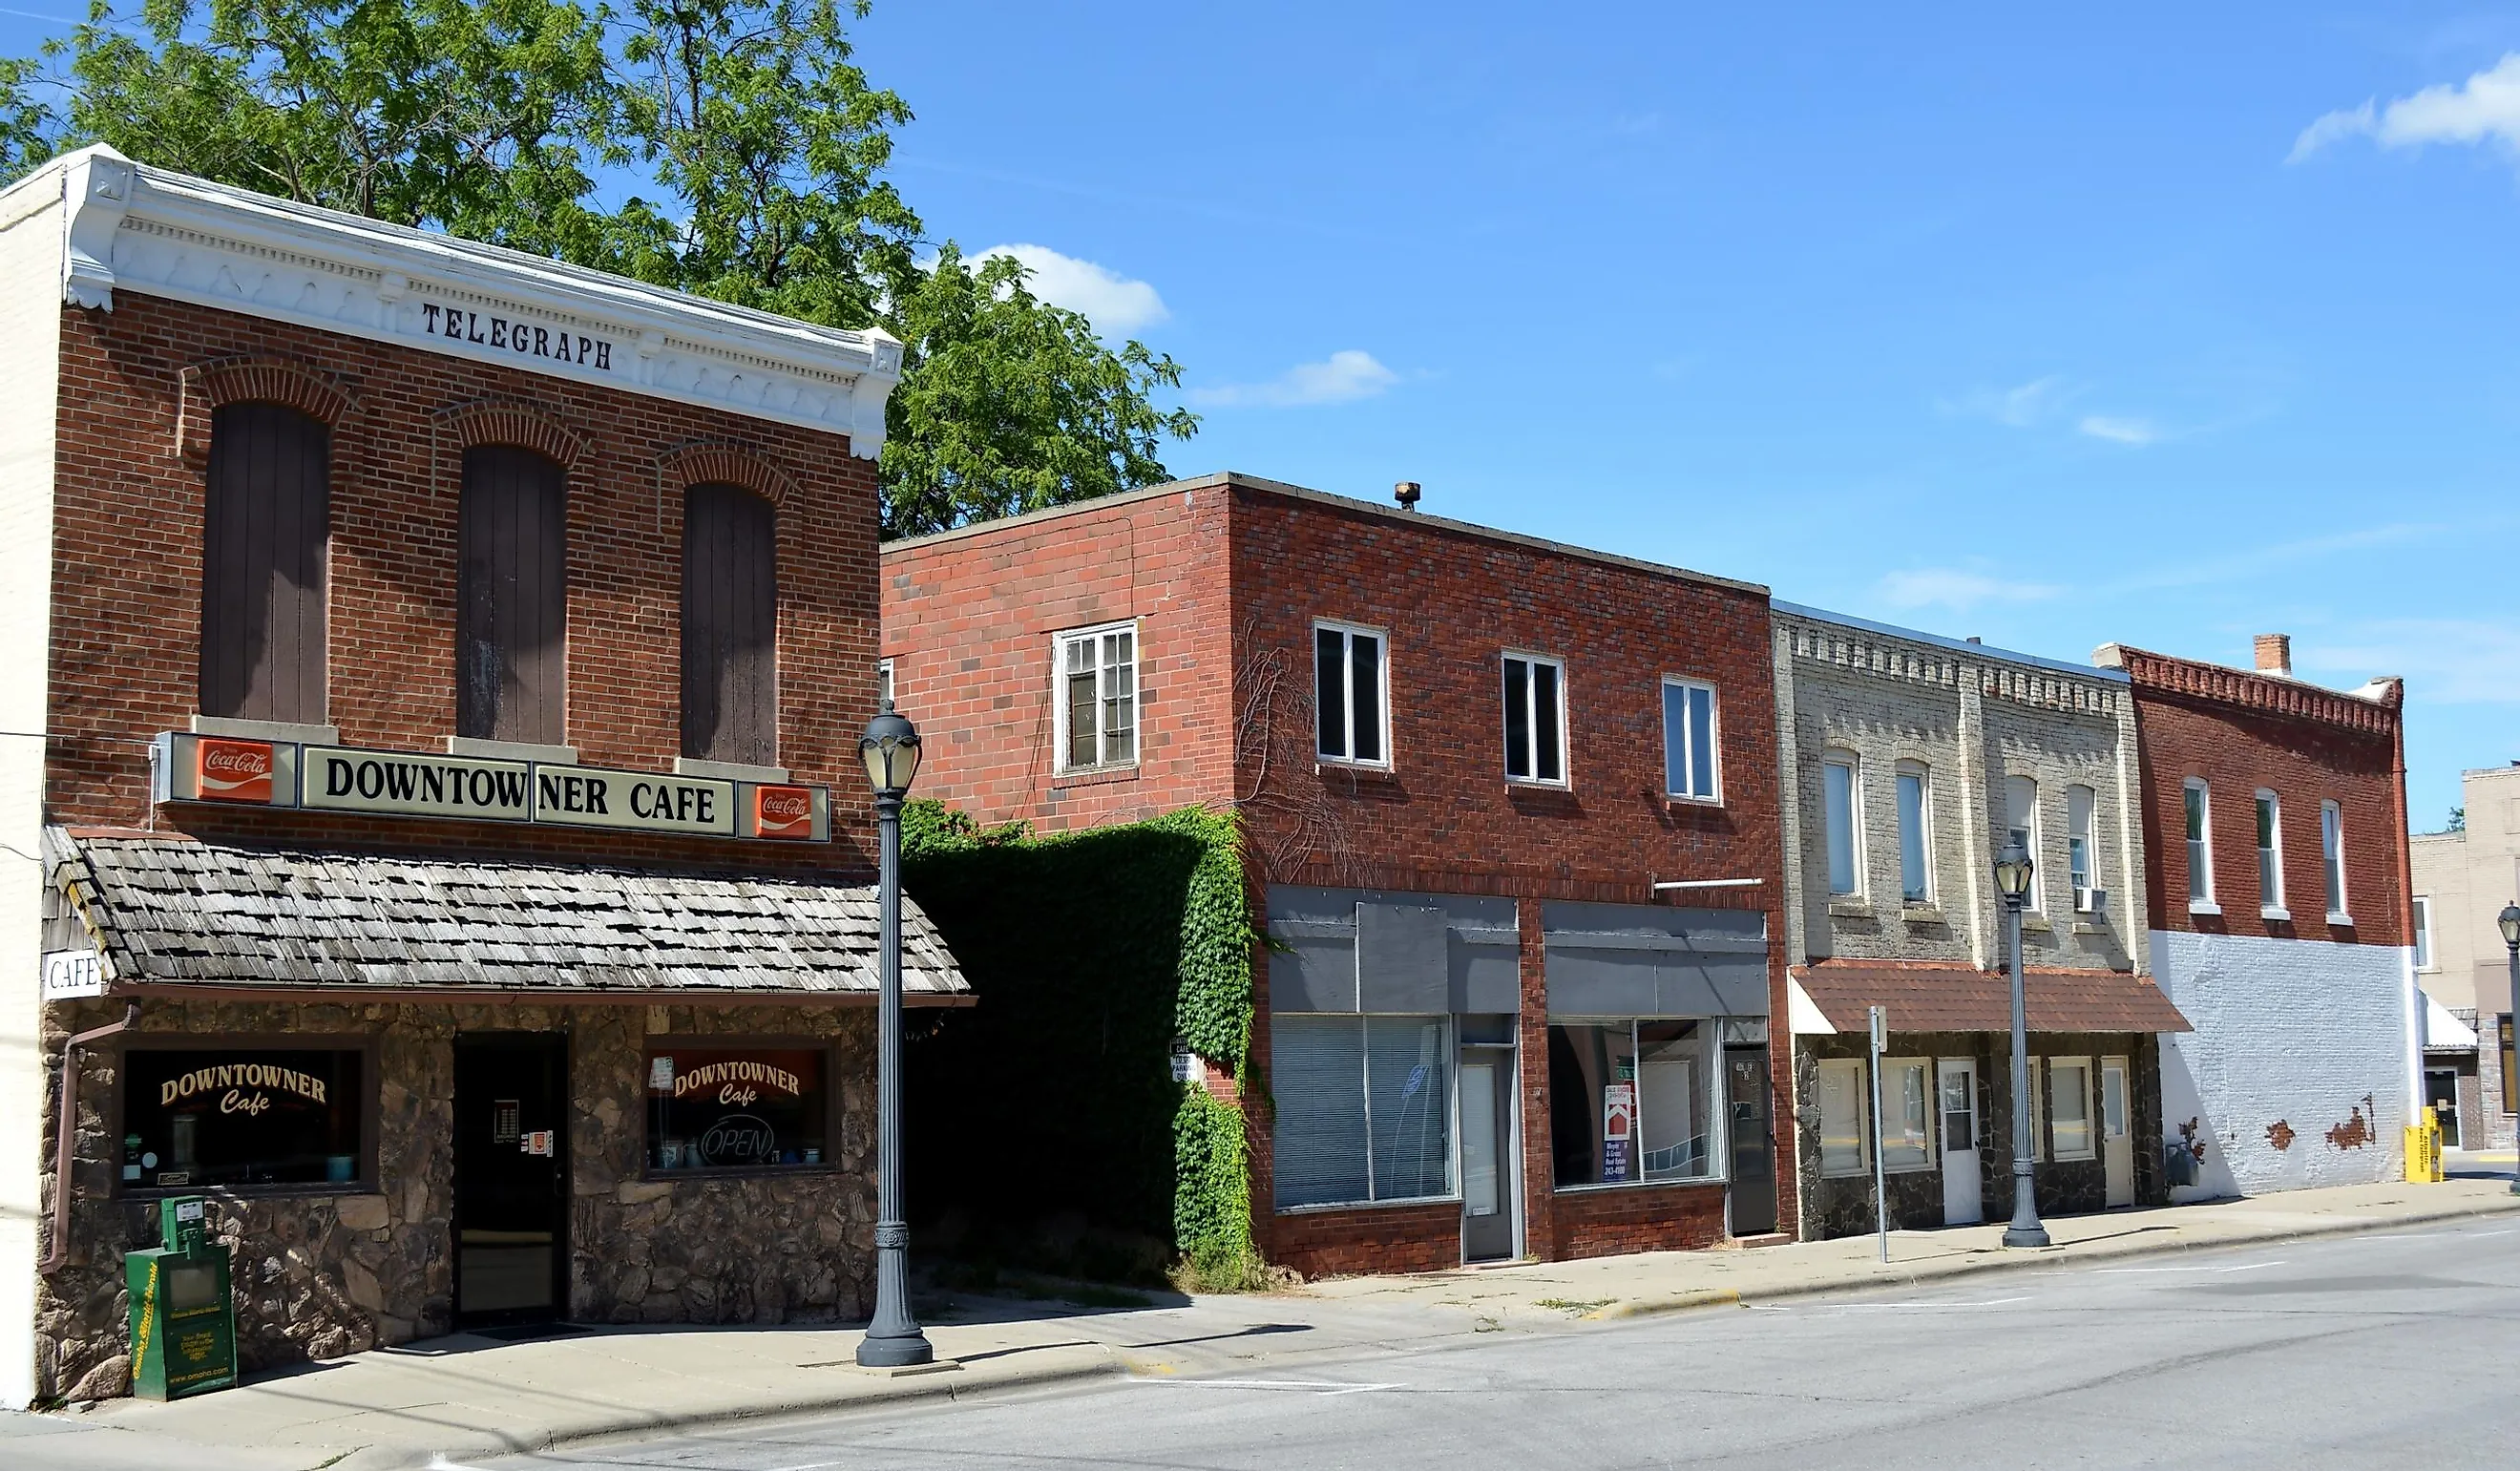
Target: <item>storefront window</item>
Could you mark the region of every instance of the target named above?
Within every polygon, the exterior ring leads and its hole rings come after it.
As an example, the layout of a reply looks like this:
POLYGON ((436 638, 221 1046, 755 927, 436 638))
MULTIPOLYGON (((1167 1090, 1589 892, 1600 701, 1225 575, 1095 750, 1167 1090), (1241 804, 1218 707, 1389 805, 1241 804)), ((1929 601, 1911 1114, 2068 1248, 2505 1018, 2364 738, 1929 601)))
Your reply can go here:
POLYGON ((649 1112, 646 1162, 650 1172, 820 1166, 830 1158, 824 1049, 816 1048, 731 1048, 656 1044, 647 1052, 649 1112))
POLYGON ((1555 1183, 1560 1186, 1713 1179, 1719 1175, 1712 1049, 1719 1027, 1715 1021, 1660 1019, 1552 1023, 1550 1030, 1551 1121, 1555 1183))
POLYGON ((1448 1017, 1433 1016, 1280 1014, 1272 1022, 1272 1084, 1276 1103, 1275 1198, 1279 1208, 1438 1197, 1451 1193, 1451 1030, 1448 1017))
POLYGON ((366 1062, 364 1050, 244 1047, 174 1050, 133 1048, 124 1054, 120 1182, 127 1189, 354 1182, 366 1179, 362 1142, 366 1062))

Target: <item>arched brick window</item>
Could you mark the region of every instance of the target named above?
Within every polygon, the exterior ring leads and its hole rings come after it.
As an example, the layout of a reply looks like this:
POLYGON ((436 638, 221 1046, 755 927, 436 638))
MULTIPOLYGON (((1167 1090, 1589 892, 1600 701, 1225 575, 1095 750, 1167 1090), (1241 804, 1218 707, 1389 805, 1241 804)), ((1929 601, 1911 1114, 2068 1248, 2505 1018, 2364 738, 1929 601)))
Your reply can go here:
POLYGON ((778 756, 776 513, 769 501, 729 483, 693 484, 685 493, 682 600, 682 751, 686 757, 759 765, 775 765, 778 756))
POLYGON ((480 444, 464 451, 459 536, 457 730, 462 736, 551 744, 565 742, 566 473, 560 462, 533 450, 503 444, 480 444))
POLYGON ((202 715, 321 725, 326 713, 326 586, 329 540, 330 429, 324 422, 294 408, 266 401, 241 401, 218 406, 212 413, 204 520, 199 698, 202 715))

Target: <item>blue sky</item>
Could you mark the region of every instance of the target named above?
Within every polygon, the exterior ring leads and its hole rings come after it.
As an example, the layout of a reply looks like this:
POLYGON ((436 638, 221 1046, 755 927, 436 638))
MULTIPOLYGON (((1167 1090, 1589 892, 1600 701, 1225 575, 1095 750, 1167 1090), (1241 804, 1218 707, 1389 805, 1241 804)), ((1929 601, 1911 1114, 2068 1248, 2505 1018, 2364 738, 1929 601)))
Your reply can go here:
MULTIPOLYGON (((2117 7, 2088 18, 2007 7, 1691 10, 1671 6, 879 3, 858 29, 861 63, 913 106, 894 175, 938 240, 1032 246, 1042 289, 1179 358, 1204 431, 1164 458, 1181 474, 1228 468, 1375 498, 1401 477, 1425 482, 1427 511, 1769 583, 1784 599, 2069 658, 2110 640, 2246 665, 2253 632, 2289 631, 2304 676, 2347 688, 2381 672, 2408 676, 2414 825, 2439 827, 2464 769, 2520 759, 2520 10, 2402 6, 2117 7)), ((14 51, 51 27, 0 14, 14 51)))

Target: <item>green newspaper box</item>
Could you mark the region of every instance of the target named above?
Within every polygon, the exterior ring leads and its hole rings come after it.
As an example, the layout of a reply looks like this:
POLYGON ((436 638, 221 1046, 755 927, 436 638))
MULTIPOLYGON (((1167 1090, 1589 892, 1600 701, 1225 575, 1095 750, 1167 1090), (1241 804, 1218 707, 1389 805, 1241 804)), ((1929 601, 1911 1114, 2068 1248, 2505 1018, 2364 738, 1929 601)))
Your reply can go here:
POLYGON ((228 1248, 207 1238, 202 1198, 178 1196, 158 1202, 162 1246, 127 1252, 124 1258, 130 1309, 132 1391, 138 1397, 163 1401, 230 1387, 236 1382, 235 1326, 228 1248))

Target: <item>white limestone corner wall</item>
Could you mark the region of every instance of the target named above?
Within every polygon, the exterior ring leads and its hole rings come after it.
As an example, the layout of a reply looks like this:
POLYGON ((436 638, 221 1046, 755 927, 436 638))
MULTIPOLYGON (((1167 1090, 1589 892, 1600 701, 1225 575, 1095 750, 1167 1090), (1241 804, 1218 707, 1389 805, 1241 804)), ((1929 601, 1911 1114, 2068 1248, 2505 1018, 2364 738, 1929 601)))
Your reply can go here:
POLYGON ((2404 948, 2155 930, 2149 935, 2157 984, 2196 1030, 2162 1038, 2164 1142, 2185 1142, 2184 1125, 2206 1145, 2196 1185, 2173 1188, 2174 1202, 2403 1179, 2403 1130, 2409 1120, 2404 948))
POLYGON ((45 726, 53 533, 56 386, 63 302, 62 178, 54 169, 0 195, 0 381, 9 391, 0 394, 0 1408, 23 1408, 36 1394, 34 1316, 42 1195, 40 1159, 47 1083, 40 1038, 41 834, 45 726))

